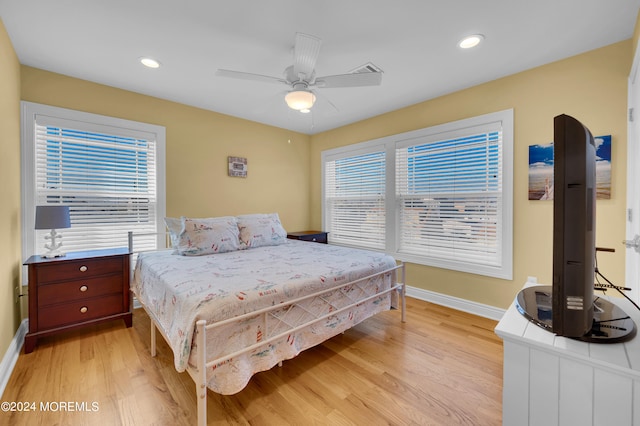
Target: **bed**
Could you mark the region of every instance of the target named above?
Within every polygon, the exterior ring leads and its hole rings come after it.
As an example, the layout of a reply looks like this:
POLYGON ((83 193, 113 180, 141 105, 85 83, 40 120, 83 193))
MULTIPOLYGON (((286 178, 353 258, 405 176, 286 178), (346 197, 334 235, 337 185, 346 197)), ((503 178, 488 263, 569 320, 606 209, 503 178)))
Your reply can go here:
POLYGON ((198 424, 206 425, 206 400, 207 388, 219 394, 233 394, 242 390, 255 373, 267 370, 348 329, 377 313, 396 307, 401 308, 401 318, 404 322, 404 267, 384 253, 288 239, 275 214, 222 218, 226 223, 216 228, 213 244, 209 228, 207 239, 199 234, 213 223, 210 218, 207 226, 182 217, 171 234, 172 249, 138 253, 131 288, 133 293, 151 319, 151 352, 155 357, 156 329, 160 332, 173 351, 176 371, 188 371, 196 385, 198 397, 198 424), (264 226, 252 226, 248 236, 245 225, 261 217, 264 226), (185 240, 185 229, 195 230, 185 240), (238 229, 236 245, 234 227, 238 229))

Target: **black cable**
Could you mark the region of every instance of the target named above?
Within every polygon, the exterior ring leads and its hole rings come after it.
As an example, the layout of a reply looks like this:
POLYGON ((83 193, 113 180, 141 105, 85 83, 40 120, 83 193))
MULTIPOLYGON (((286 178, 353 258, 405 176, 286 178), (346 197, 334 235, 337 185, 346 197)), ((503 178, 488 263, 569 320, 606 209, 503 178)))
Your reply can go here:
POLYGON ((596 274, 601 277, 609 284, 610 288, 612 288, 617 291, 625 298, 631 303, 639 310, 640 310, 640 306, 637 304, 623 292, 621 288, 617 286, 612 283, 597 270, 596 269, 596 274))
POLYGON ((627 316, 618 318, 607 319, 596 321, 600 324, 608 322, 622 321, 630 318, 628 315, 627 316))
POLYGON ((628 291, 632 289, 625 287, 620 287, 612 283, 603 275, 599 272, 597 260, 597 254, 595 257, 595 278, 598 285, 603 288, 598 289, 606 292, 606 288, 611 288, 617 291, 640 311, 640 306, 637 304, 623 292, 623 289, 628 291), (608 285, 601 284, 597 277, 600 277, 605 280, 608 285))

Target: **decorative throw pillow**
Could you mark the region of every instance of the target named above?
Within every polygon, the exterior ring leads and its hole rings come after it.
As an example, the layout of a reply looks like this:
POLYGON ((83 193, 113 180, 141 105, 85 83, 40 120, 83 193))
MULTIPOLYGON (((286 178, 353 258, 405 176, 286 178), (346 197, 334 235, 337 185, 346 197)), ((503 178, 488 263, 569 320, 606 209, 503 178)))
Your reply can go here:
POLYGON ((237 216, 239 232, 240 248, 243 249, 267 246, 279 245, 286 242, 287 234, 280 221, 278 213, 273 213, 269 214, 257 214, 237 216))
POLYGON ((234 251, 239 249, 238 230, 237 220, 233 217, 226 217, 199 219, 195 219, 182 217, 182 230, 179 236, 178 241, 177 250, 181 255, 190 256, 229 252, 234 251))
POLYGON ((180 234, 182 230, 182 218, 177 218, 165 217, 164 220, 169 233, 172 248, 177 248, 180 234))

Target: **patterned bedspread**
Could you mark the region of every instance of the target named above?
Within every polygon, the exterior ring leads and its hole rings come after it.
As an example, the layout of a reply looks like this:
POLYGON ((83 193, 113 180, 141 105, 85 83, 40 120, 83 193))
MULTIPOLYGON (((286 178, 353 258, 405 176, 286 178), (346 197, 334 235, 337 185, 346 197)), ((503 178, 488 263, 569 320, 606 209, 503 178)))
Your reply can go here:
MULTIPOLYGON (((172 347, 176 369, 183 372, 189 363, 195 366, 195 358, 198 348, 192 342, 196 322, 202 318, 211 323, 231 318, 362 278, 394 267, 396 263, 393 258, 382 253, 293 240, 287 240, 286 244, 201 256, 181 256, 170 250, 139 253, 131 288, 139 301, 150 311, 172 347)), ((319 323, 270 343, 249 353, 222 362, 207 371, 207 386, 218 393, 231 394, 241 391, 254 373, 269 369, 282 360, 295 357, 299 352, 336 335, 380 311, 389 309, 392 297, 388 294, 330 317, 319 323)), ((282 324, 281 319, 270 318, 267 325, 262 317, 253 316, 241 322, 207 332, 207 360, 212 360, 261 341, 268 332, 282 324)), ((307 311, 323 309, 329 312, 342 303, 339 299, 356 297, 361 290, 355 286, 346 287, 322 298, 336 301, 327 304, 310 301, 310 306, 295 312, 283 312, 287 323, 309 321, 307 311)), ((370 280, 371 292, 387 289, 395 283, 395 273, 390 273, 370 280)))

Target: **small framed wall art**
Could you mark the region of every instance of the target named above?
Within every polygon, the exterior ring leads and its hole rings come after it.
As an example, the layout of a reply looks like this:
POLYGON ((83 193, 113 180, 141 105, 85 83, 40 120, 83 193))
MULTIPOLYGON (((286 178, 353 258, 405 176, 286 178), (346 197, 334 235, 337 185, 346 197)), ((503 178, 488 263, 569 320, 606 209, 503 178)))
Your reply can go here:
POLYGON ((247 158, 228 156, 228 175, 232 177, 242 177, 247 178, 247 158))

